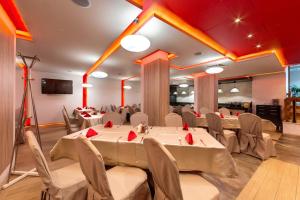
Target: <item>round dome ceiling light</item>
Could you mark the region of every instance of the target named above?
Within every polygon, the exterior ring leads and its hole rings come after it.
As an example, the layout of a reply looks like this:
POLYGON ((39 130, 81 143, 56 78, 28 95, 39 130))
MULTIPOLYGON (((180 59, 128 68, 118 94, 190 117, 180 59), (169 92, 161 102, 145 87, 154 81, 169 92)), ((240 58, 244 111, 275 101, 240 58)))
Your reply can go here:
POLYGON ((220 73, 224 71, 223 67, 217 66, 212 66, 214 67, 210 67, 206 69, 206 73, 211 74, 215 74, 220 73))
POLYGON ((224 92, 223 91, 220 87, 218 90, 219 95, 220 94, 224 92))
POLYGON ((194 94, 194 91, 191 91, 191 94, 194 94))
POLYGON ((181 93, 182 95, 186 95, 187 94, 186 91, 182 91, 181 93))
POLYGON ((179 84, 179 87, 182 88, 187 88, 189 85, 185 83, 181 84, 179 84))
POLYGON ((102 71, 96 71, 91 74, 91 75, 96 78, 105 78, 109 75, 108 74, 102 71))
POLYGON ((123 85, 123 88, 129 90, 133 88, 129 85, 125 85, 124 87, 123 85))
POLYGON ((126 35, 121 41, 121 46, 128 51, 133 52, 141 52, 146 50, 150 47, 150 43, 149 39, 142 35, 126 35))
POLYGON ((90 0, 72 0, 74 3, 84 8, 86 8, 90 7, 91 3, 90 0))
POLYGON ((177 95, 178 94, 176 90, 173 94, 173 95, 177 95))

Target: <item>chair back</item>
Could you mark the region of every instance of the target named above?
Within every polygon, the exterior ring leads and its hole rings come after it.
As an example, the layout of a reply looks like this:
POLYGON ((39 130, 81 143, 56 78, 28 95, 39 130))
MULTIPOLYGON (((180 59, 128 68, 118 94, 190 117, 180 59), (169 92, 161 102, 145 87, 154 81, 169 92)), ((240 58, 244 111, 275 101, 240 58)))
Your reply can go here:
POLYGON ((221 118, 217 114, 213 113, 209 113, 207 114, 206 115, 206 120, 207 122, 210 135, 211 135, 219 141, 221 140, 221 137, 224 137, 224 132, 223 130, 221 118))
POLYGON ((35 136, 32 131, 26 131, 25 134, 28 144, 29 147, 32 153, 36 169, 38 173, 41 178, 44 185, 48 188, 53 184, 50 171, 46 160, 38 143, 35 136))
POLYGON ((184 123, 189 123, 187 124, 191 127, 196 127, 196 118, 195 114, 190 111, 186 112, 183 112, 182 114, 182 118, 184 123))
POLYGON ((68 118, 70 119, 70 117, 64 104, 63 106, 64 111, 65 109, 65 113, 66 113, 68 118))
POLYGON ((106 173, 104 162, 102 156, 90 140, 83 136, 81 136, 76 139, 76 146, 79 157, 79 160, 82 171, 85 176, 87 181, 89 184, 93 189, 95 191, 103 198, 100 199, 113 199, 111 191, 109 185, 106 173))
POLYGON ((166 115, 165 118, 165 123, 167 127, 182 127, 182 117, 179 115, 175 113, 170 113, 166 115))
POLYGON ((70 134, 71 132, 71 126, 70 121, 65 110, 63 108, 62 112, 65 123, 67 130, 67 134, 70 134))
POLYGON ((116 112, 108 112, 110 113, 105 113, 103 116, 103 122, 104 124, 109 121, 113 121, 111 122, 115 125, 121 125, 123 124, 122 119, 120 114, 116 112))
POLYGON ((131 106, 127 106, 128 110, 131 116, 132 115, 133 115, 135 111, 134 110, 131 106))
POLYGON ((200 111, 201 114, 206 114, 211 112, 208 108, 204 107, 201 107, 199 111, 200 111))
POLYGON ((183 200, 183 198, 180 184, 179 173, 175 158, 171 154, 166 148, 153 138, 144 138, 144 147, 146 152, 149 168, 152 174, 155 185, 155 193, 156 199, 180 200, 183 200))
POLYGON ((219 109, 219 113, 220 113, 227 116, 231 115, 230 110, 224 107, 223 107, 219 109))
POLYGON ((140 124, 148 125, 148 115, 144 113, 140 112, 136 112, 138 113, 133 113, 135 114, 131 115, 130 120, 131 125, 134 127, 138 126, 140 124))
POLYGON ((121 111, 121 118, 123 123, 127 122, 126 121, 127 113, 127 108, 123 108, 121 111))
POLYGON ((191 105, 186 105, 181 108, 182 113, 185 112, 192 111, 191 107, 189 106, 191 105))
POLYGON ((239 115, 238 119, 241 127, 241 129, 240 133, 245 135, 249 135, 249 134, 254 136, 257 138, 263 138, 262 133, 262 122, 261 118, 256 115, 255 115, 251 113, 244 113, 240 115, 239 115))

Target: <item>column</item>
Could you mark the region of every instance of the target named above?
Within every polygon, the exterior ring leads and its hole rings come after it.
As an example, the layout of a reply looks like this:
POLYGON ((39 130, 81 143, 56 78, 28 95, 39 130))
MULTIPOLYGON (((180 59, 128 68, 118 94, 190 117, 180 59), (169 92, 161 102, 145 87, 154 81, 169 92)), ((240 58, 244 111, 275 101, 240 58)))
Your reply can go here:
POLYGON ((216 76, 217 75, 210 75, 206 75, 197 77, 194 78, 194 104, 195 110, 199 112, 201 107, 205 107, 210 110, 209 111, 213 112, 217 111, 218 105, 217 93, 218 87, 218 80, 216 76))
MULTIPOLYGON (((82 99, 83 97, 82 102, 82 107, 86 107, 87 105, 87 87, 83 87, 83 88, 82 95, 83 93, 82 99)), ((87 82, 88 76, 89 75, 85 74, 83 76, 83 84, 86 84, 87 82)))
POLYGON ((142 59, 141 82, 141 93, 142 97, 141 99, 142 111, 148 115, 149 119, 149 125, 164 126, 164 119, 165 115, 169 113, 169 66, 168 53, 159 50, 142 59))

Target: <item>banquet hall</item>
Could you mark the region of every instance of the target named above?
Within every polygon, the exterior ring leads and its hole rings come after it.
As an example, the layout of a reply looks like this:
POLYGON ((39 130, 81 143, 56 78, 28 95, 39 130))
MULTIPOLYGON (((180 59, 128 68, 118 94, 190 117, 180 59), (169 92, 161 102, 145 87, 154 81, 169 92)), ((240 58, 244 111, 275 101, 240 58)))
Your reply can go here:
POLYGON ((0 0, 0 200, 153 200, 217 200, 300 199, 300 30, 298 25, 300 1, 240 0, 67 0, 0 0))

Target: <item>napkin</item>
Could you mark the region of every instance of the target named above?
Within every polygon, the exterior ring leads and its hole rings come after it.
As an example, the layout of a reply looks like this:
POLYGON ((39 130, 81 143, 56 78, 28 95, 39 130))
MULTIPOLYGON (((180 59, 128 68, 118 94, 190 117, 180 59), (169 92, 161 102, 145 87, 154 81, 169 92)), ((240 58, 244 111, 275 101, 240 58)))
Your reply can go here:
POLYGON ((187 130, 189 130, 189 127, 188 123, 185 122, 183 126, 183 130, 189 131, 187 130))
POLYGON ((241 114, 238 112, 237 111, 236 116, 239 116, 241 114))
POLYGON ((102 114, 103 114, 107 113, 104 111, 99 112, 102 114))
POLYGON ((113 125, 112 121, 108 121, 104 126, 106 128, 112 128, 113 126, 113 125))
POLYGON ((128 141, 131 141, 137 137, 136 133, 134 131, 130 131, 128 135, 128 141))
POLYGON ((201 113, 199 113, 195 111, 193 111, 194 115, 197 117, 201 117, 201 113))
POLYGON ((87 139, 88 138, 99 134, 94 130, 91 128, 89 129, 88 130, 86 134, 87 139))
POLYGON ((89 114, 85 111, 80 114, 83 115, 89 114))
POLYGON ((224 116, 221 112, 220 114, 220 117, 223 118, 224 118, 224 116))
POLYGON ((82 108, 80 107, 75 108, 78 110, 82 110, 82 108))
POLYGON ((86 117, 90 117, 92 116, 88 113, 87 113, 83 116, 86 117))
POLYGON ((193 137, 191 133, 188 133, 185 137, 186 142, 191 145, 193 145, 194 141, 193 142, 193 137))

